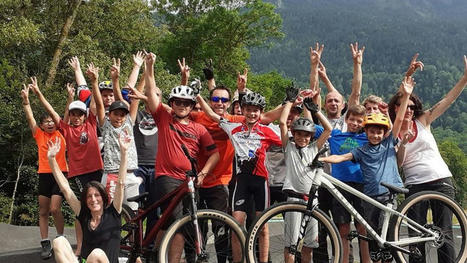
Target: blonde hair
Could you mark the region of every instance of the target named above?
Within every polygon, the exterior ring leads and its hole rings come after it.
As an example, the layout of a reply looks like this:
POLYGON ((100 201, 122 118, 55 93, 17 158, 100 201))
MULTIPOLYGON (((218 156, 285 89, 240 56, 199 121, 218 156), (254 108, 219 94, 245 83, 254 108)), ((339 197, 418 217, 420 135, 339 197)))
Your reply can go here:
POLYGON ((383 101, 383 99, 382 98, 375 95, 370 95, 366 98, 365 99, 363 103, 363 106, 366 106, 367 103, 381 104, 383 101))

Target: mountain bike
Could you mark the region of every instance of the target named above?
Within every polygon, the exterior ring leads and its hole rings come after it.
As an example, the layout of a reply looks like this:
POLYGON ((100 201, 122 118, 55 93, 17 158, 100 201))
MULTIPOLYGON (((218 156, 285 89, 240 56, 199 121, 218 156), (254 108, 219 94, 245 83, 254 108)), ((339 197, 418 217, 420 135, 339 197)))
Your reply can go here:
MULTIPOLYGON (((377 259, 384 261, 394 260, 401 263, 412 262, 437 262, 441 263, 454 262, 467 263, 467 219, 464 210, 451 198, 441 193, 432 191, 425 191, 412 195, 401 203, 395 211, 392 201, 384 205, 333 177, 319 170, 315 175, 309 194, 289 193, 294 197, 300 197, 301 201, 297 202, 285 202, 272 206, 266 210, 258 217, 249 231, 245 246, 248 262, 258 262, 255 243, 263 226, 267 224, 270 232, 269 251, 273 262, 284 262, 284 250, 287 240, 293 240, 287 251, 292 255, 295 262, 301 262, 303 247, 312 247, 314 262, 330 262, 337 263, 342 261, 342 243, 337 228, 330 218, 317 207, 316 192, 321 186, 327 189, 333 196, 367 231, 367 237, 354 233, 350 235, 366 241, 375 240, 380 248, 377 255, 377 259), (340 190, 346 191, 373 206, 383 211, 384 217, 381 233, 377 233, 341 194, 340 190), (439 227, 436 209, 441 207, 447 209, 448 214, 452 214, 452 225, 446 228, 439 227), (296 236, 287 236, 290 231, 284 231, 288 227, 286 218, 290 214, 298 215, 300 219, 294 227, 299 230, 296 236), (327 234, 327 247, 319 247, 317 231, 312 231, 312 226, 317 224, 320 230, 327 234), (421 219, 414 220, 413 213, 421 206, 429 207, 427 214, 421 219), (448 254, 442 254, 447 248, 454 252, 448 254)), ((382 183, 389 191, 394 201, 397 194, 408 193, 408 189, 382 183)), ((328 149, 322 148, 309 166, 315 169, 319 169, 318 157, 328 149)))
POLYGON ((120 254, 129 260, 125 262, 134 263, 139 256, 143 262, 151 262, 157 257, 159 262, 179 262, 183 259, 187 262, 219 262, 236 256, 242 260, 245 254, 243 250, 232 252, 229 245, 231 238, 235 238, 244 244, 246 233, 233 217, 221 211, 206 209, 198 210, 196 205, 195 184, 197 178, 196 165, 196 160, 190 156, 186 147, 182 145, 184 153, 190 161, 192 168, 187 174, 187 180, 172 192, 168 193, 155 203, 145 207, 145 200, 148 196, 148 192, 131 198, 127 201, 140 203, 136 213, 127 206, 122 208, 122 217, 125 222, 122 226, 122 235, 120 249, 120 254), (167 229, 163 238, 153 247, 157 235, 164 225, 168 223, 172 213, 178 204, 182 202, 184 198, 189 207, 189 214, 171 224, 167 229), (149 213, 153 213, 164 204, 169 204, 153 227, 143 235, 144 221, 149 213), (175 235, 183 235, 184 242, 182 259, 175 258, 170 253, 172 247, 181 245, 173 242, 175 235), (228 248, 219 249, 217 243, 228 244, 228 248))

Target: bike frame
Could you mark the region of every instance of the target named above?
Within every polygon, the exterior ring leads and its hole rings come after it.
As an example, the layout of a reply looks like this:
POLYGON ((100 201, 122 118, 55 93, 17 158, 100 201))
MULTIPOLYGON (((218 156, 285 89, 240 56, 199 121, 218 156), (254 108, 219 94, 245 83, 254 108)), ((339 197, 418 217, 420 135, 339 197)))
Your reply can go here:
MULTIPOLYGON (((158 233, 161 229, 163 225, 167 223, 175 208, 188 193, 194 198, 194 191, 195 193, 194 183, 195 177, 188 177, 188 179, 179 186, 176 189, 165 195, 157 202, 144 209, 139 208, 136 216, 130 219, 129 224, 134 224, 138 226, 137 236, 134 237, 135 247, 121 245, 120 248, 130 251, 134 250, 138 253, 143 253, 143 248, 147 248, 152 243, 153 243, 158 233), (155 211, 158 207, 167 202, 169 204, 162 215, 157 221, 148 234, 143 239, 143 222, 150 212, 155 211)), ((191 205, 192 216, 196 217, 197 208, 196 205, 191 205)), ((197 218, 194 218, 195 224, 197 224, 197 218)), ((193 203, 194 199, 192 199, 193 203)))
POLYGON ((436 239, 436 233, 422 226, 413 220, 393 209, 391 202, 386 206, 346 184, 326 173, 319 171, 314 178, 310 193, 309 205, 313 203, 317 189, 322 186, 328 190, 351 215, 353 215, 355 220, 364 226, 370 236, 373 237, 381 248, 390 247, 410 254, 409 250, 399 247, 422 242, 433 241, 436 239), (345 198, 335 186, 359 198, 384 211, 384 219, 381 237, 354 208, 345 198), (388 241, 386 240, 390 217, 392 215, 393 215, 403 218, 407 227, 416 232, 427 234, 426 237, 415 237, 407 238, 397 241, 388 241))

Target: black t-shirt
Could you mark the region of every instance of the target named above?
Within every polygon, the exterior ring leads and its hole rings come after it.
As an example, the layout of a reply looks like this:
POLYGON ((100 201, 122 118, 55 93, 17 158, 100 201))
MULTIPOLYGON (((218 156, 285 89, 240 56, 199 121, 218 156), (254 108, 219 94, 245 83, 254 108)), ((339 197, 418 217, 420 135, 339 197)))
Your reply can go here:
POLYGON ((91 230, 90 225, 91 215, 88 209, 81 209, 78 219, 81 225, 83 233, 83 241, 81 255, 83 258, 87 258, 94 248, 98 248, 102 249, 108 257, 110 263, 118 263, 118 258, 120 246, 120 238, 121 216, 111 203, 104 211, 101 221, 95 230, 91 230))
POLYGON ((138 157, 138 165, 149 165, 154 166, 157 152, 158 142, 158 129, 153 118, 151 114, 144 111, 138 111, 137 116, 135 121, 134 130, 135 143, 137 151, 138 157))

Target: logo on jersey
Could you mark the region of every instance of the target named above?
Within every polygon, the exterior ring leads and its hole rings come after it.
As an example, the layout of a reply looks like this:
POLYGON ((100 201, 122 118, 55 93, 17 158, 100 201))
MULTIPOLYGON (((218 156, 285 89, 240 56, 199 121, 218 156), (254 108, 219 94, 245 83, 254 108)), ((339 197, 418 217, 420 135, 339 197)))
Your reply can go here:
POLYGON ((349 138, 351 137, 347 138, 346 139, 343 144, 339 147, 339 152, 342 153, 347 153, 354 149, 359 147, 360 146, 357 141, 353 138, 349 138))
POLYGON ((83 131, 80 136, 80 144, 85 144, 87 143, 89 139, 88 140, 88 135, 86 131, 83 131))
POLYGON ((158 130, 154 120, 151 115, 143 115, 143 117, 139 123, 139 130, 141 133, 142 134, 146 136, 150 136, 156 134, 158 130))

